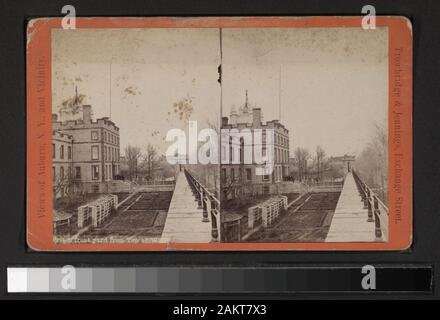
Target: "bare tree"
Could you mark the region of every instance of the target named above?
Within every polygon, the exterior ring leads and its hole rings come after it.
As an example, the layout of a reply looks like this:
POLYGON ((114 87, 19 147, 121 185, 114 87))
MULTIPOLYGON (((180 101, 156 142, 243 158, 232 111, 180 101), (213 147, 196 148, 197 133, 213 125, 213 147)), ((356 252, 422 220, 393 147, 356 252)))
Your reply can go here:
POLYGON ((374 188, 381 189, 378 193, 384 202, 387 202, 388 169, 387 163, 388 159, 388 137, 386 129, 382 126, 376 123, 374 125, 374 129, 370 143, 366 146, 358 157, 355 164, 356 168, 361 174, 367 184, 374 188))
POLYGON ((317 180, 320 181, 322 180, 323 165, 326 154, 324 150, 321 146, 318 145, 316 148, 316 157, 317 175, 317 180))
POLYGON ((138 161, 141 155, 141 152, 139 147, 128 145, 125 149, 125 155, 127 162, 129 170, 129 176, 130 180, 131 180, 136 177, 138 170, 138 161))
POLYGON ((302 180, 306 179, 308 174, 308 161, 310 158, 310 153, 307 149, 298 147, 299 148, 296 148, 294 152, 298 167, 298 177, 301 181, 302 180))
POLYGON ((237 181, 238 181, 235 177, 235 179, 229 178, 222 184, 223 197, 225 198, 221 199, 226 202, 229 198, 230 195, 232 195, 232 198, 235 199, 239 199, 241 198, 240 194, 238 194, 236 193, 237 189, 237 181))
POLYGON ((71 176, 71 175, 67 173, 68 172, 61 174, 60 172, 54 177, 53 182, 53 190, 54 200, 56 199, 58 195, 67 199, 69 204, 73 203, 73 199, 75 195, 75 190, 74 181, 71 176))
POLYGON ((155 164, 157 160, 157 148, 150 144, 148 144, 144 160, 147 172, 147 176, 148 180, 154 179, 153 178, 153 173, 155 164))

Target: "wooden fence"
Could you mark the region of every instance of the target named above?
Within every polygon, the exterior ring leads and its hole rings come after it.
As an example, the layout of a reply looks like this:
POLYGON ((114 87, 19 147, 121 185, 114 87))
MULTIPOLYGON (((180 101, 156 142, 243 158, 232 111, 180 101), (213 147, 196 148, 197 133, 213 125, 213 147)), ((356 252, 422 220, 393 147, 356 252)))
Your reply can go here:
POLYGON ((277 196, 264 202, 252 207, 248 209, 248 225, 249 229, 253 229, 257 224, 261 223, 265 228, 271 227, 278 218, 283 211, 287 209, 288 204, 288 200, 287 196, 277 196))
POLYGON ((97 227, 103 223, 111 213, 113 209, 118 205, 118 196, 109 194, 98 199, 92 202, 82 206, 78 207, 78 228, 83 228, 91 224, 93 227, 97 227))

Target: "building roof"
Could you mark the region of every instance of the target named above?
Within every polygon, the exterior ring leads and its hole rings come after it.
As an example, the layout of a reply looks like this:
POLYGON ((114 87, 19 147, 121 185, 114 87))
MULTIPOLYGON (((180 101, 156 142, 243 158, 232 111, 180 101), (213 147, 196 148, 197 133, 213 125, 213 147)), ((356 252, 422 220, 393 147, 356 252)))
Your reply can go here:
POLYGON ((58 211, 54 209, 53 212, 53 222, 58 222, 67 220, 71 218, 72 218, 73 215, 72 214, 60 211, 58 211))

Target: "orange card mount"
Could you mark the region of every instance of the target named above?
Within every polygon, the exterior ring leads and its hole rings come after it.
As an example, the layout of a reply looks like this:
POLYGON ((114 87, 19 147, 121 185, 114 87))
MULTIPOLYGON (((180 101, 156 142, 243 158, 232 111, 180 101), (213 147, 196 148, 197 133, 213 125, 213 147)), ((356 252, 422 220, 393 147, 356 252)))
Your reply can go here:
POLYGON ((375 28, 363 29, 361 17, 212 17, 208 18, 76 18, 76 29, 62 29, 62 18, 45 18, 30 20, 27 30, 27 242, 31 249, 39 251, 146 251, 191 250, 219 251, 256 250, 348 251, 405 250, 412 244, 412 24, 406 17, 377 17, 375 28))

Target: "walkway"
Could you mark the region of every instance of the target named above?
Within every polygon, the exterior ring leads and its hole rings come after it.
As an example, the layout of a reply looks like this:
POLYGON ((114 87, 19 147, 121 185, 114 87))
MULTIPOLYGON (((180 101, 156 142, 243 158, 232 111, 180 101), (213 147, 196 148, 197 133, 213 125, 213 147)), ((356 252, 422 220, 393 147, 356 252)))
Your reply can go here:
POLYGON ((198 205, 192 192, 184 172, 179 172, 177 179, 174 193, 170 205, 164 229, 162 235, 161 242, 170 243, 207 243, 211 242, 211 222, 202 222, 203 213, 202 209, 198 209, 198 205))
POLYGON ((328 234, 325 242, 375 242, 375 222, 367 222, 368 216, 368 210, 364 209, 364 205, 360 196, 354 179, 352 173, 348 173, 346 176, 341 194, 337 204, 328 234))

